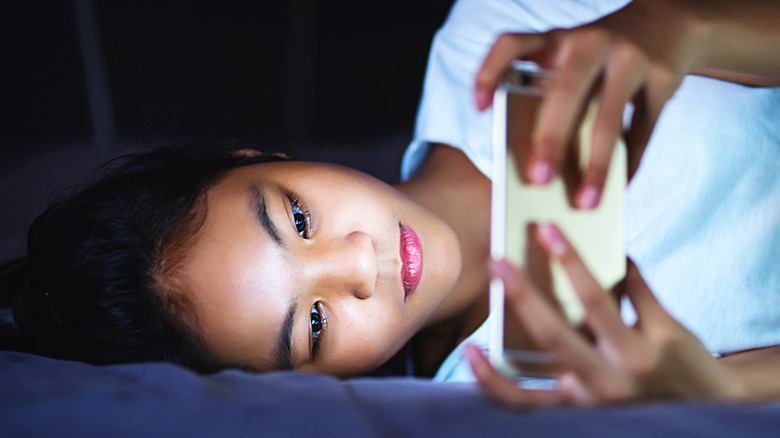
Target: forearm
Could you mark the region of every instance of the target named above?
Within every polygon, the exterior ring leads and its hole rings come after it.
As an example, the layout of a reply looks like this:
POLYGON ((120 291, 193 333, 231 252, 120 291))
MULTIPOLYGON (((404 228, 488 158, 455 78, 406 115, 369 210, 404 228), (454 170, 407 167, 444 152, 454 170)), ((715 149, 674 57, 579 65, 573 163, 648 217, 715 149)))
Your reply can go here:
POLYGON ((719 69, 694 69, 691 73, 696 75, 708 77, 721 80, 739 84, 757 87, 780 87, 780 78, 771 77, 737 72, 719 69))
POLYGON ((774 85, 768 78, 780 79, 780 54, 777 49, 780 45, 780 2, 753 0, 740 1, 730 0, 634 0, 621 10, 599 21, 604 25, 646 50, 657 51, 651 57, 686 73, 693 73, 753 85, 774 85))
POLYGON ((695 23, 697 31, 702 32, 701 49, 693 66, 695 70, 722 70, 776 78, 780 78, 780 17, 780 3, 775 1, 757 0, 736 1, 732 0, 683 0, 681 3, 695 23))
POLYGON ((737 389, 733 398, 737 401, 752 401, 756 402, 767 401, 775 401, 780 399, 780 355, 775 354, 770 356, 757 358, 750 360, 741 360, 726 364, 732 371, 737 383, 736 387, 737 389))

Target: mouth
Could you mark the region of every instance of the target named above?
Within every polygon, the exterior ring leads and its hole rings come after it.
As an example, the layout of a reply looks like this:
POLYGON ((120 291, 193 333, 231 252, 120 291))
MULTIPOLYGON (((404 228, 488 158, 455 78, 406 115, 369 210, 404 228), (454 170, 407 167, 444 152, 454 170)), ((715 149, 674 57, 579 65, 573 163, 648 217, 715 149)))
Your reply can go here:
POLYGON ((400 251, 402 263, 401 274, 405 296, 404 301, 415 291, 420 281, 422 274, 422 248, 418 237, 412 228, 406 225, 400 224, 400 251))

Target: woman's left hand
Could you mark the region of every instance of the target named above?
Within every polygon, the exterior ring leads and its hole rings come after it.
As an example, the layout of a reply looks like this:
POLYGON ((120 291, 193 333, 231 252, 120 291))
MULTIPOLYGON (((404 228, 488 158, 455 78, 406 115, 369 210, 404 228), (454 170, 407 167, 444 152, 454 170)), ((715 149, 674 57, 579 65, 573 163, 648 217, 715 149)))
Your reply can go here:
POLYGON ((548 254, 558 260, 567 272, 585 308, 585 322, 596 340, 588 340, 567 322, 558 313, 522 273, 505 261, 492 263, 493 275, 504 282, 508 307, 522 323, 529 337, 545 350, 554 355, 564 371, 555 390, 531 390, 519 388, 514 380, 501 375, 477 348, 467 348, 467 355, 482 390, 491 398, 515 407, 525 407, 554 404, 590 405, 656 399, 685 398, 738 399, 740 388, 735 375, 727 366, 714 359, 698 339, 665 311, 650 290, 633 263, 629 263, 626 277, 617 287, 628 296, 637 314, 637 322, 632 328, 623 324, 617 304, 609 293, 601 287, 559 229, 555 225, 543 224, 538 227, 537 237, 548 254))

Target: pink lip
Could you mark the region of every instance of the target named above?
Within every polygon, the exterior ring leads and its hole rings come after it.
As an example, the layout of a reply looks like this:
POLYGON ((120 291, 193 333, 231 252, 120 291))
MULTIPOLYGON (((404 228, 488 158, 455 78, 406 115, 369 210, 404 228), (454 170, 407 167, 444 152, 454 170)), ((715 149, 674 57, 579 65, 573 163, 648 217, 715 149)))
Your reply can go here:
POLYGON ((414 292, 421 279, 423 266, 422 249, 419 239, 415 232, 409 227, 405 225, 401 225, 400 242, 400 251, 402 263, 402 268, 401 273, 405 295, 404 299, 414 292))

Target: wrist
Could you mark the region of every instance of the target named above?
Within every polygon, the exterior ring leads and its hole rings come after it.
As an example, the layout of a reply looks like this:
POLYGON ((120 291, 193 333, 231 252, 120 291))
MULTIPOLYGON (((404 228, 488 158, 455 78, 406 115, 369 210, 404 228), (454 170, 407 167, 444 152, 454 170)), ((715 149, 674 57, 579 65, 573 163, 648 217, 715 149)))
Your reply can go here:
POLYGON ((731 383, 727 389, 726 398, 735 401, 755 401, 753 402, 776 400, 780 399, 780 346, 774 346, 760 349, 751 350, 720 359, 719 363, 724 367, 728 379, 731 383))
POLYGON ((708 12, 706 3, 699 0, 672 0, 676 5, 686 38, 692 49, 687 51, 686 55, 690 57, 689 64, 692 72, 699 70, 718 68, 717 53, 720 44, 718 40, 719 30, 719 21, 715 15, 708 12))
POLYGON ((625 8, 611 18, 610 25, 624 33, 644 40, 639 46, 655 48, 661 62, 667 62, 674 67, 676 73, 687 74, 693 70, 711 67, 717 51, 717 19, 706 10, 706 5, 699 0, 634 0, 625 8))
POLYGON ((748 380, 745 376, 744 369, 741 369, 738 365, 730 364, 722 364, 726 369, 726 382, 724 382, 723 391, 719 396, 720 399, 736 402, 746 401, 750 399, 748 395, 750 392, 748 388, 748 380))
MULTIPOLYGON (((758 1, 754 0, 739 2, 728 0, 677 0, 696 43, 696 48, 693 52, 692 67, 698 70, 718 70, 752 75, 753 77, 776 78, 780 77, 780 64, 777 60, 776 49, 780 43, 780 33, 778 26, 778 16, 780 9, 776 2, 758 1)), ((751 83, 753 79, 745 81, 751 83)))

